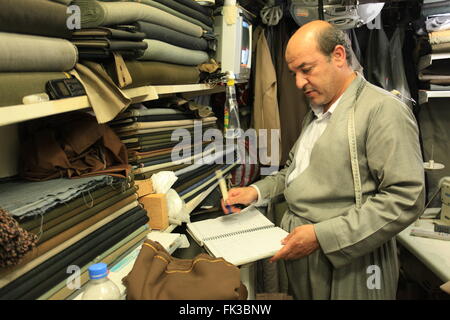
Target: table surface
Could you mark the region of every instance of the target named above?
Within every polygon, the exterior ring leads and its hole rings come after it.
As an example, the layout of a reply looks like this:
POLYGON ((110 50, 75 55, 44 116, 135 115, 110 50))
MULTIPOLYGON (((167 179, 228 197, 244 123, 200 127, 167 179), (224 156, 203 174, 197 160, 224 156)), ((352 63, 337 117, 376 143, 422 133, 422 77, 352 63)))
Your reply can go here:
POLYGON ((397 235, 397 241, 413 254, 429 268, 434 273, 441 279, 444 283, 450 281, 450 241, 426 238, 415 236, 411 236, 410 232, 412 228, 416 227, 414 223, 397 235))

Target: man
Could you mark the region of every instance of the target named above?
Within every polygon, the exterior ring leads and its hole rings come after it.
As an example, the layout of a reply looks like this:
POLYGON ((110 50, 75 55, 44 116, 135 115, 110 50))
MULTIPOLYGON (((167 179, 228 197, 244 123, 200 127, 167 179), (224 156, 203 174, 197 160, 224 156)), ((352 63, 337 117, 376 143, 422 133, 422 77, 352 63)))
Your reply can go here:
POLYGON ((270 261, 284 259, 289 283, 295 298, 300 299, 395 299, 398 279, 398 266, 396 252, 395 235, 417 219, 424 209, 424 175, 416 122, 411 111, 400 101, 389 93, 367 82, 350 68, 350 50, 343 32, 324 21, 315 21, 302 26, 289 40, 286 51, 286 58, 289 68, 295 75, 297 87, 305 92, 311 103, 311 110, 304 120, 302 133, 291 151, 285 168, 248 187, 230 189, 227 204, 259 203, 284 192, 288 207, 280 226, 291 233, 283 241, 284 247, 274 255, 270 261))

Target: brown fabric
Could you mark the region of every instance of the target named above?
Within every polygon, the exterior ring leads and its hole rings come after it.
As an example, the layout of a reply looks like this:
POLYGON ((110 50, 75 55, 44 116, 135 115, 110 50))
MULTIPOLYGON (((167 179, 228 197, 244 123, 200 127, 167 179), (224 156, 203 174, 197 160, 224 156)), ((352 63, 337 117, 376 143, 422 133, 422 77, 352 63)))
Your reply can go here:
POLYGON ((18 222, 2 209, 0 208, 0 268, 17 265, 19 263, 24 255, 35 247, 37 240, 37 236, 28 232, 19 226, 18 222))
MULTIPOLYGON (((257 43, 256 56, 254 86, 253 124, 253 126, 258 133, 260 145, 266 146, 267 154, 270 158, 272 154, 271 146, 272 136, 275 132, 280 130, 280 118, 277 97, 277 85, 276 72, 272 62, 271 54, 268 45, 264 32, 264 30, 258 33, 258 30, 255 30, 255 34, 257 34, 258 38, 254 37, 257 43), (266 139, 262 138, 260 129, 267 130, 267 134, 266 139)), ((275 154, 275 158, 278 163, 273 163, 270 165, 278 165, 282 151, 280 146, 278 154, 275 154)), ((281 133, 276 142, 279 146, 281 141, 281 133)))
POLYGON ((245 287, 240 281, 240 272, 238 268, 221 258, 214 258, 206 254, 199 254, 193 259, 180 259, 172 257, 159 243, 146 239, 131 271, 122 281, 127 289, 127 300, 235 300, 239 299, 243 300, 247 298, 247 291, 245 287))
POLYGON ((87 113, 72 113, 69 117, 56 117, 44 124, 40 121, 28 125, 26 135, 21 146, 21 176, 26 179, 40 181, 63 177, 71 178, 94 175, 109 174, 125 178, 130 170, 126 148, 114 132, 106 125, 98 124, 94 117, 87 113))

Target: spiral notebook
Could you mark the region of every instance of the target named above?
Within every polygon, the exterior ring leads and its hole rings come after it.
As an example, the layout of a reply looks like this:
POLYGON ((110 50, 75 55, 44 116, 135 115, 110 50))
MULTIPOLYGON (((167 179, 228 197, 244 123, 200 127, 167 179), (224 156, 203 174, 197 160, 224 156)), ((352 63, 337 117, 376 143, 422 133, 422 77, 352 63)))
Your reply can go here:
POLYGON ((214 257, 222 257, 227 261, 237 266, 274 256, 273 255, 282 248, 281 242, 288 234, 284 229, 277 227, 258 210, 255 207, 251 206, 238 213, 222 216, 218 218, 205 220, 187 224, 187 231, 199 245, 204 246, 207 251, 214 257))

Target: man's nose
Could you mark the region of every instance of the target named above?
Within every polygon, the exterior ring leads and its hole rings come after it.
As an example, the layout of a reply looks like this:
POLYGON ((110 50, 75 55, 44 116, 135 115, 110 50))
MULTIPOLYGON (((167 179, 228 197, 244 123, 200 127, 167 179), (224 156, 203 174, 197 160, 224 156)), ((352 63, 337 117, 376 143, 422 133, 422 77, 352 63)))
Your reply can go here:
POLYGON ((303 89, 305 85, 306 85, 308 81, 299 73, 297 73, 296 76, 296 85, 299 89, 303 89))

